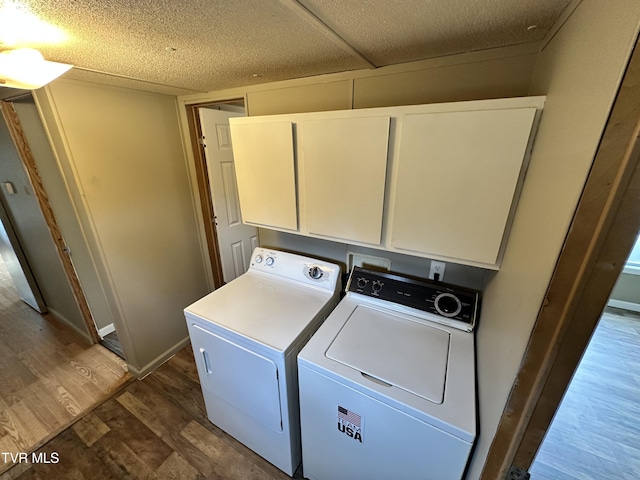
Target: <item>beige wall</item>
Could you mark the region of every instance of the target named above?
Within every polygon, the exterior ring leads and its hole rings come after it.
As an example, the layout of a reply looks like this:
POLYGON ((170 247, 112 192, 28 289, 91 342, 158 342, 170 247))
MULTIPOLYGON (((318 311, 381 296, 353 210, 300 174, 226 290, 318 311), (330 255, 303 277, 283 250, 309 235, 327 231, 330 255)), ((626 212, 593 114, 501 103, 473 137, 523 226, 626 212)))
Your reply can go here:
POLYGON ((22 125, 23 130, 41 177, 57 222, 64 233, 64 239, 71 252, 71 258, 91 309, 92 316, 98 329, 103 328, 113 323, 113 317, 100 281, 96 274, 94 265, 73 205, 63 179, 33 99, 28 97, 14 101, 14 106, 22 125))
POLYGON ((104 284, 116 326, 131 371, 139 376, 146 373, 189 341, 182 309, 206 293, 206 283, 192 200, 180 137, 175 97, 81 82, 58 80, 36 94, 55 151, 96 263, 96 269, 104 284))
POLYGON ((540 54, 534 73, 531 95, 546 94, 547 98, 522 194, 501 268, 499 272, 490 276, 485 289, 481 322, 477 337, 477 345, 480 403, 481 439, 476 451, 469 478, 478 477, 516 374, 581 192, 638 30, 640 15, 640 4, 635 0, 618 0, 604 3, 597 0, 583 0, 567 21, 540 54))
MULTIPOLYGON (((354 108, 361 108, 400 105, 422 104, 497 98, 515 97, 526 95, 535 62, 535 54, 518 54, 494 59, 488 57, 478 61, 468 57, 463 62, 440 66, 435 65, 431 68, 375 75, 354 79, 354 108)), ((462 60, 466 56, 456 56, 462 60)))

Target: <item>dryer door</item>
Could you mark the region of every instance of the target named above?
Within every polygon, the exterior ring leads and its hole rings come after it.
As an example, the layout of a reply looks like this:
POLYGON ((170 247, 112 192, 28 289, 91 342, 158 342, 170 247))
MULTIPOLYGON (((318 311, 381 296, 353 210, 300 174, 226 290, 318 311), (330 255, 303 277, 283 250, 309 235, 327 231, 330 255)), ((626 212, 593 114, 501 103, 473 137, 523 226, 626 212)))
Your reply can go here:
POLYGON ((277 365, 271 360, 204 329, 194 324, 190 324, 191 338, 201 383, 205 395, 214 395, 275 431, 282 431, 282 423, 278 372, 277 365))

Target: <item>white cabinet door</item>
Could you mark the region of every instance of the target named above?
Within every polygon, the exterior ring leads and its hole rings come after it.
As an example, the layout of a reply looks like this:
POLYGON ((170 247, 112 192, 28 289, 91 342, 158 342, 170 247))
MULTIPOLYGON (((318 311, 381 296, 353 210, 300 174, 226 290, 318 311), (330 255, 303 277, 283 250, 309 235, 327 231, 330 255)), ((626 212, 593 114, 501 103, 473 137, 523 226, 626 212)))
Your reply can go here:
POLYGON ((536 108, 517 108, 511 109, 406 115, 402 123, 392 210, 391 247, 409 253, 432 254, 489 265, 497 264, 501 247, 522 169, 536 108))
POLYGON ((298 124, 300 156, 303 187, 301 202, 303 206, 307 232, 312 235, 324 236, 349 241, 380 245, 385 188, 390 117, 386 116, 306 120, 298 124))
POLYGON ((295 231, 298 226, 292 121, 254 122, 250 119, 231 119, 230 122, 239 198, 243 222, 255 225, 295 231))

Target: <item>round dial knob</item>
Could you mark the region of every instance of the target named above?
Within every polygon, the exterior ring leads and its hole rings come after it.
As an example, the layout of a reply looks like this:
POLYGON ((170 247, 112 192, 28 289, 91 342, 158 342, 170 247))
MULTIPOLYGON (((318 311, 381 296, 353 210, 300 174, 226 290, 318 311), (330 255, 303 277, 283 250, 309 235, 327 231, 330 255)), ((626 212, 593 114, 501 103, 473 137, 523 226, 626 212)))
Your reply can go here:
POLYGON ((309 269, 309 276, 313 279, 317 280, 319 279, 323 276, 323 272, 321 268, 315 266, 309 269))
POLYGON ((364 278, 361 277, 357 279, 357 284, 358 288, 364 288, 368 282, 368 280, 364 278))
POLYGON ((268 256, 265 261, 265 263, 267 266, 271 266, 273 265, 275 261, 274 257, 268 256))
POLYGON ((454 295, 450 293, 440 293, 436 298, 434 302, 436 310, 439 314, 445 317, 454 317, 460 313, 462 306, 460 300, 454 295))
POLYGON ((382 288, 384 284, 380 281, 379 280, 375 280, 372 284, 372 288, 373 292, 379 292, 382 288))
POLYGON ((262 255, 257 255, 254 260, 256 261, 254 262, 260 264, 263 260, 263 259, 262 255))

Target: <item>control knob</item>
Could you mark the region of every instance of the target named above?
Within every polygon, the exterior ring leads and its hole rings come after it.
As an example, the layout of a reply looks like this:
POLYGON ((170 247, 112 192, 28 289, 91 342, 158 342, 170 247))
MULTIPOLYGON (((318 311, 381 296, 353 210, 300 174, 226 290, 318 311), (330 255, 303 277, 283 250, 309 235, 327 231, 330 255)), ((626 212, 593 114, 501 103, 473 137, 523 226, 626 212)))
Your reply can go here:
POLYGON ((383 287, 384 283, 379 280, 375 280, 372 284, 372 289, 374 293, 378 293, 383 287))
POLYGON ((441 315, 445 317, 454 317, 459 314, 462 308, 462 304, 458 297, 450 293, 441 293, 435 298, 434 303, 436 311, 441 315))
POLYGON ((256 261, 254 262, 258 264, 262 263, 263 259, 262 255, 257 255, 254 260, 256 261))
POLYGON ((265 261, 265 263, 267 266, 271 266, 273 265, 275 261, 274 257, 268 256, 265 261))
POLYGON ((315 266, 309 269, 309 275, 312 279, 317 280, 318 280, 322 277, 324 272, 323 273, 322 269, 317 266, 315 266))
POLYGON ((363 288, 367 285, 368 281, 366 278, 361 277, 357 279, 357 284, 358 288, 363 288))

